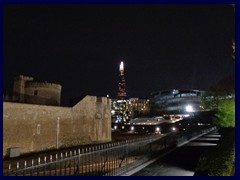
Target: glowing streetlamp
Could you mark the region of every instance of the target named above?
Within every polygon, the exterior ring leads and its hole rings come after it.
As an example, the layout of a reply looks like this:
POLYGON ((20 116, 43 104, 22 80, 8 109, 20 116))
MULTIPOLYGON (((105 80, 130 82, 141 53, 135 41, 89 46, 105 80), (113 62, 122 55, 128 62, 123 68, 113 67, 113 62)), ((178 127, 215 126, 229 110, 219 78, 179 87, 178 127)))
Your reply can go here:
POLYGON ((187 105, 185 108, 186 111, 189 112, 193 112, 193 107, 191 105, 187 105))

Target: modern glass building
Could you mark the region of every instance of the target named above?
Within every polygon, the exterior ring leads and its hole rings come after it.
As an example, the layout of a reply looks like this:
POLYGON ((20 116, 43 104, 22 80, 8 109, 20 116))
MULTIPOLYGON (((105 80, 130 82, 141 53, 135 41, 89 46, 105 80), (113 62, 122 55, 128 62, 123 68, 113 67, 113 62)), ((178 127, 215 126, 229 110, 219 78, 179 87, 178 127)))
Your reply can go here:
POLYGON ((167 114, 188 114, 192 112, 202 111, 203 110, 203 106, 202 97, 205 92, 205 91, 186 89, 170 89, 172 90, 167 90, 159 91, 151 93, 150 104, 150 106, 153 112, 158 115, 167 114))

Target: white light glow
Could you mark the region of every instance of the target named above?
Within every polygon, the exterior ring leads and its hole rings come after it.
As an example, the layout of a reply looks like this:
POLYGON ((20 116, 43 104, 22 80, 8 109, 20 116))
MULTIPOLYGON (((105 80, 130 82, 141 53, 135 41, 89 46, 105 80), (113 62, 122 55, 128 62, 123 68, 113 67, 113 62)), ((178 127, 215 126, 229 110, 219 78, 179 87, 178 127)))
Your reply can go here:
POLYGON ((117 126, 114 126, 115 131, 117 128, 117 126))
POLYGON ((176 131, 176 128, 174 127, 173 126, 172 131, 176 131))
POLYGON ((193 112, 193 107, 191 105, 187 105, 186 107, 186 111, 189 112, 193 112))
POLYGON ((132 126, 131 129, 131 131, 134 131, 134 126, 132 126))
POLYGON ((158 127, 156 127, 156 131, 160 131, 160 128, 158 127))
POLYGON ((124 65, 122 60, 120 64, 120 69, 118 70, 123 71, 124 71, 124 65))

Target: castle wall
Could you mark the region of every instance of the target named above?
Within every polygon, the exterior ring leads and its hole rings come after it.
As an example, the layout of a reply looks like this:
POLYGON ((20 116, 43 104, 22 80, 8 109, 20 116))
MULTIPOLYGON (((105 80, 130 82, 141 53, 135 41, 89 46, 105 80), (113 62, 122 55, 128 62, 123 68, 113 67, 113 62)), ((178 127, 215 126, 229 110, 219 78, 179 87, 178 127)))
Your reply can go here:
POLYGON ((60 105, 61 93, 61 85, 50 83, 45 83, 31 82, 27 82, 25 86, 25 103, 35 104, 48 105, 53 105, 58 106, 60 105))
POLYGON ((18 147, 21 149, 21 153, 27 153, 47 150, 48 149, 57 149, 61 147, 68 147, 86 144, 106 142, 111 140, 111 121, 110 116, 111 110, 110 99, 104 98, 98 98, 94 96, 87 96, 72 108, 52 106, 38 105, 4 102, 3 105, 3 148, 3 156, 5 156, 8 148, 18 147))
POLYGON ((11 99, 15 102, 28 103, 32 104, 49 105, 59 106, 60 105, 61 97, 61 90, 62 86, 58 84, 53 83, 41 82, 37 82, 33 81, 33 78, 31 77, 21 75, 19 76, 14 78, 13 98, 11 99))

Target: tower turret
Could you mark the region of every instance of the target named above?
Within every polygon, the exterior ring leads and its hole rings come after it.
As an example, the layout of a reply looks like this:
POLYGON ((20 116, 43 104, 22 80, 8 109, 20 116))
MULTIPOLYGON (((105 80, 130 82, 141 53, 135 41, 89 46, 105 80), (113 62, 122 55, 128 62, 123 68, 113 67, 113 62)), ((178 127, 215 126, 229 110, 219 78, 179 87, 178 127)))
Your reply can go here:
POLYGON ((22 102, 22 104, 25 100, 24 98, 25 90, 25 85, 27 81, 33 81, 33 77, 30 77, 21 75, 14 78, 13 94, 13 100, 15 101, 22 102))

